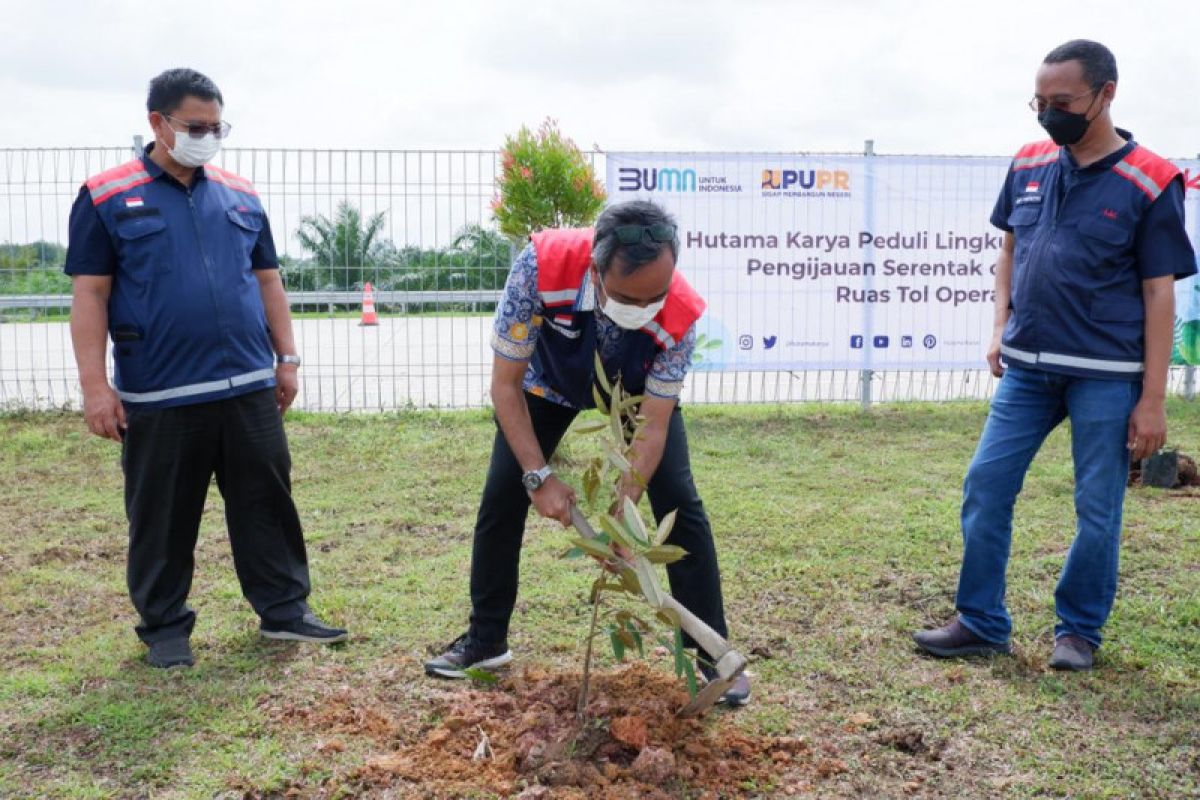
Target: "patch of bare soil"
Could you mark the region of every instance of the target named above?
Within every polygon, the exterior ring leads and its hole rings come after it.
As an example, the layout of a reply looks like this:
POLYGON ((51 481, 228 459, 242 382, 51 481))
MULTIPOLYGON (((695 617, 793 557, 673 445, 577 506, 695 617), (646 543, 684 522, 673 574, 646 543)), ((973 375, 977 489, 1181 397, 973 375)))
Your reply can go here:
POLYGON ((289 721, 330 734, 364 734, 388 746, 389 751, 369 757, 362 766, 328 780, 314 796, 340 791, 355 795, 442 798, 496 796, 540 800, 556 798, 618 800, 629 798, 704 798, 789 795, 812 791, 814 783, 846 771, 845 763, 800 738, 751 734, 737 729, 720 711, 706 719, 678 719, 675 712, 687 702, 686 693, 671 675, 638 663, 593 676, 586 718, 582 723, 575 717, 580 675, 533 668, 507 678, 491 689, 466 688, 431 698, 426 722, 416 730, 408 729, 384 709, 355 707, 332 698, 309 710, 288 709, 289 721))

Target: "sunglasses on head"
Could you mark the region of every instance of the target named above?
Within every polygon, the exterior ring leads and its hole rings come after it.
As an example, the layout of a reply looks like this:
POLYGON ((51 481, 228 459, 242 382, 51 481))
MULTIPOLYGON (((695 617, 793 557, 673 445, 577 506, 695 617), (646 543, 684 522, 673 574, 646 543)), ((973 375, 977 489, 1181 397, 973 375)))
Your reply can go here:
POLYGON ((668 223, 657 223, 650 225, 623 225, 615 228, 615 232, 620 245, 633 245, 643 243, 648 240, 653 242, 664 243, 674 241, 676 234, 676 226, 668 223))
POLYGON ((164 114, 163 117, 176 124, 184 127, 185 131, 191 138, 200 139, 211 133, 216 139, 223 139, 229 135, 231 128, 231 124, 224 121, 212 124, 193 122, 189 122, 164 114))

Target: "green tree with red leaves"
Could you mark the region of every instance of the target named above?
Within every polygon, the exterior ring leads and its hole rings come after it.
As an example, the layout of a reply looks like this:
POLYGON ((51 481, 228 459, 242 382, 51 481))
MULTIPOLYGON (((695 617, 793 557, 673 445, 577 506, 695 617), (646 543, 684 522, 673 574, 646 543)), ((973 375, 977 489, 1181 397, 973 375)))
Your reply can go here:
POLYGON ((514 135, 506 137, 501 153, 501 173, 496 182, 497 194, 491 205, 501 233, 520 241, 541 229, 561 227, 583 227, 591 224, 603 208, 606 194, 595 176, 592 165, 571 139, 561 133, 555 120, 547 118, 535 132, 524 126, 514 135))

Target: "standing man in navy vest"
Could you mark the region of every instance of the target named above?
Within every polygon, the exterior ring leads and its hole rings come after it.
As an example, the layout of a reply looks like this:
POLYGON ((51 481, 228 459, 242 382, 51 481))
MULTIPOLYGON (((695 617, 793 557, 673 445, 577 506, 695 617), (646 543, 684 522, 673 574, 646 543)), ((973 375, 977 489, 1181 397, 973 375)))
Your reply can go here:
MULTIPOLYGON (((496 316, 492 344, 495 353, 491 389, 498 427, 475 530, 470 585, 472 608, 469 630, 425 666, 427 674, 459 679, 467 668, 492 668, 512 659, 506 640, 517 593, 520 549, 530 503, 541 516, 569 525, 575 493, 555 476, 547 462, 578 412, 593 407, 595 356, 598 352, 611 381, 619 374, 627 391, 645 396, 640 411, 648 420, 632 466, 647 479, 650 504, 656 520, 679 509, 669 542, 685 549, 689 557, 666 567, 673 596, 721 635, 727 635, 717 559, 711 529, 693 480, 684 423, 677 403, 695 343, 695 325, 706 305, 675 268, 678 249, 676 223, 664 210, 649 202, 633 201, 607 208, 593 230, 548 230, 537 234, 514 262, 496 316)), ((744 674, 725 696, 725 703, 740 705, 748 702, 750 686, 744 674)), ((621 492, 637 503, 643 490, 637 485, 626 485, 621 492)))
POLYGON ((1123 500, 1130 458, 1141 459, 1163 447, 1166 435, 1165 396, 1174 325, 1174 280, 1195 274, 1195 258, 1184 228, 1181 172, 1113 125, 1111 114, 1118 78, 1114 55, 1100 43, 1075 39, 1045 56, 1030 105, 1052 140, 1026 145, 1015 156, 990 221, 1006 233, 996 275, 995 333, 987 358, 993 374, 1001 378, 979 446, 966 478, 962 514, 964 552, 956 603, 958 616, 942 628, 915 633, 918 647, 939 657, 1008 652, 1012 623, 1004 602, 1014 503, 1030 463, 1048 434, 1066 418, 1071 424, 1077 530, 1055 593, 1058 622, 1050 667, 1069 670, 1089 670, 1116 593, 1123 500))
POLYGON ((290 492, 290 457, 281 418, 298 391, 298 366, 289 310, 267 217, 250 182, 208 164, 229 132, 218 87, 204 75, 189 69, 172 69, 151 80, 147 104, 155 140, 139 158, 87 180, 72 208, 65 271, 74 278, 71 330, 84 398, 84 412, 90 432, 121 443, 130 538, 127 577, 132 601, 142 620, 136 633, 149 647, 148 662, 160 669, 193 665, 189 639, 196 615, 186 605, 201 514, 213 473, 222 493, 236 570, 244 594, 260 617, 262 634, 269 638, 332 643, 346 638, 346 631, 326 626, 308 609, 309 575, 300 522, 290 492), (112 336, 115 388, 108 383, 105 364, 106 340, 112 336))

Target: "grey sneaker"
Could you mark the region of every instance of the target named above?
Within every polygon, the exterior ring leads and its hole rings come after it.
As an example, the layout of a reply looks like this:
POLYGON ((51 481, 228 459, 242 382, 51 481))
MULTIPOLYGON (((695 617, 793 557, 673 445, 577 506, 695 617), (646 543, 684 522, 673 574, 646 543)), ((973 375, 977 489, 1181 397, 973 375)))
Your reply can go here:
POLYGON ((467 669, 493 669, 507 664, 512 661, 513 656, 505 641, 491 645, 477 642, 467 634, 463 634, 451 643, 442 654, 426 662, 424 668, 426 675, 454 679, 465 678, 467 669))
POLYGON ((189 668, 195 664, 188 637, 179 637, 155 642, 149 644, 149 651, 146 657, 147 662, 154 667, 168 670, 172 669, 189 668))
POLYGON ((1049 661, 1049 666, 1057 670, 1080 671, 1088 671, 1093 668, 1095 647, 1084 638, 1074 634, 1064 634, 1056 639, 1052 655, 1049 661))
POLYGON ((941 658, 948 658, 980 655, 1011 654, 1011 647, 1009 643, 996 643, 983 639, 972 632, 956 617, 953 621, 937 629, 918 631, 913 634, 913 640, 922 651, 941 658))
MULTIPOLYGON (((732 685, 728 688, 717 702, 732 707, 739 707, 747 705, 750 701, 751 687, 749 676, 743 671, 737 677, 732 685)), ((704 662, 697 660, 697 666, 707 683, 717 678, 718 674, 715 668, 704 662)))
POLYGON ((285 622, 270 622, 263 620, 260 625, 260 634, 269 639, 330 644, 345 641, 348 637, 348 630, 327 625, 312 612, 308 612, 301 617, 285 622))

